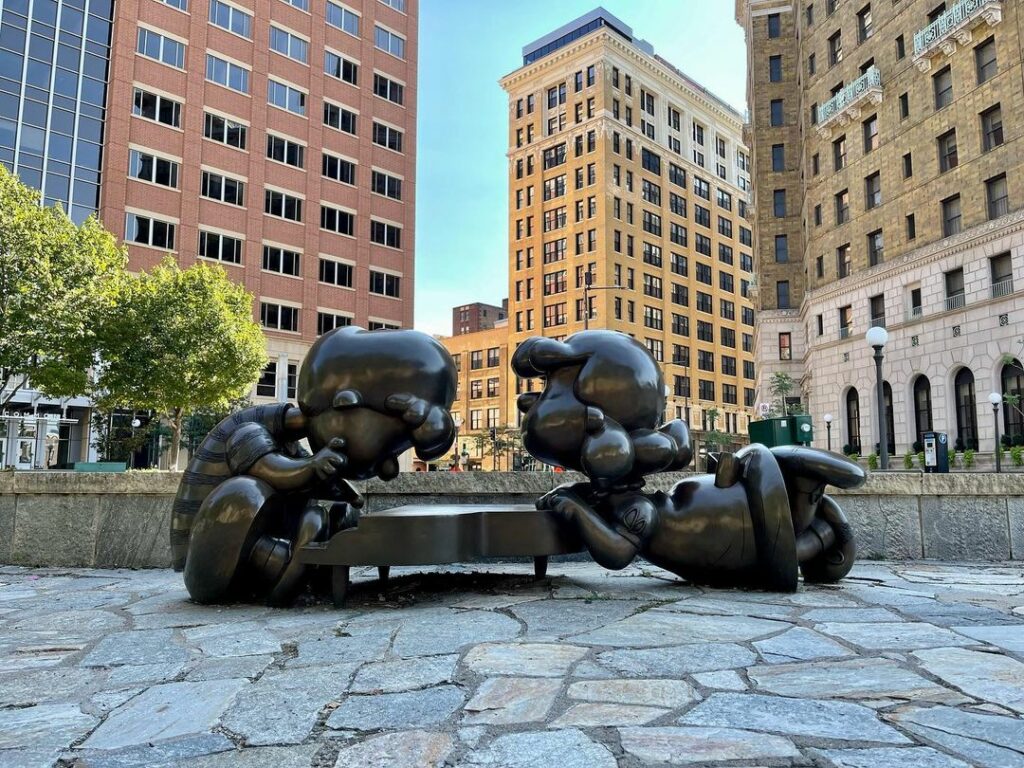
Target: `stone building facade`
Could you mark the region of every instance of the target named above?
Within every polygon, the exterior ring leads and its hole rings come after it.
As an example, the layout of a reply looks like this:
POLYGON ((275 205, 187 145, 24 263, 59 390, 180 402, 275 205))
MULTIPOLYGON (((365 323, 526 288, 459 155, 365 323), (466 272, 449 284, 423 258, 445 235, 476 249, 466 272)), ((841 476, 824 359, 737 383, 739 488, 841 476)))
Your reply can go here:
MULTIPOLYGON (((988 393, 1015 395, 1024 390, 1024 175, 1024 97, 1021 51, 1024 11, 1016 1, 966 0, 936 4, 928 0, 892 2, 736 0, 737 19, 747 32, 749 131, 755 173, 758 401, 767 401, 771 375, 782 370, 799 382, 801 400, 818 421, 817 444, 825 445, 821 417, 833 414, 833 446, 865 454, 876 450, 880 432, 872 353, 863 336, 874 324, 888 328, 884 364, 884 410, 891 451, 913 451, 926 430, 947 431, 954 446, 992 451, 996 423, 988 393)), ((998 412, 1000 433, 1024 437, 1020 411, 1007 403, 998 412)))
POLYGON ((523 66, 500 80, 509 97, 509 331, 512 347, 533 334, 561 338, 589 327, 618 330, 636 336, 663 363, 670 396, 667 417, 686 418, 697 431, 710 427, 708 411, 718 410, 717 428, 743 440, 754 399, 753 310, 748 296, 753 265, 748 215, 749 161, 742 134, 743 116, 662 58, 625 23, 599 8, 524 47, 523 66))

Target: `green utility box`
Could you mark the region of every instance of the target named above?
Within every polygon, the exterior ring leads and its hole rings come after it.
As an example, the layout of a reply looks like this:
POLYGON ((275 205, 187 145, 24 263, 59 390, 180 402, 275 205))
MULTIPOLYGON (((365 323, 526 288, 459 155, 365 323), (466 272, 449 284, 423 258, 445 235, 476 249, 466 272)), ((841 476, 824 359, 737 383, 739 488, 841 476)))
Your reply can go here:
POLYGON ((750 422, 748 431, 751 443, 760 443, 770 448, 783 445, 810 444, 813 439, 813 427, 810 416, 806 414, 767 419, 750 422))

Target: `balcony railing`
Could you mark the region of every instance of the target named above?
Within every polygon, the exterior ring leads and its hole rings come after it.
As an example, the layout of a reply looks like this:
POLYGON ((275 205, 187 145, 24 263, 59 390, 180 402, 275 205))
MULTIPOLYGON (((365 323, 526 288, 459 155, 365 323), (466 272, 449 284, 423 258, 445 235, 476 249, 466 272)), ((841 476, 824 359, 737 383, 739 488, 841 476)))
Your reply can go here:
POLYGON ((851 331, 849 327, 839 327, 839 339, 846 339, 850 337, 851 331))
POLYGON ((884 313, 883 315, 875 316, 871 318, 870 327, 877 327, 886 328, 886 319, 884 313))
POLYGON ((945 298, 945 310, 950 311, 963 308, 966 303, 966 297, 964 293, 959 293, 945 298))
POLYGON ((1012 277, 992 284, 992 298, 1000 298, 1012 294, 1014 290, 1012 277))
POLYGON ((864 105, 876 105, 881 103, 883 95, 882 83, 880 70, 876 66, 872 66, 861 76, 845 87, 833 97, 819 107, 817 129, 822 136, 828 136, 836 126, 842 126, 860 118, 864 105))
POLYGON ((908 308, 906 312, 906 320, 909 322, 921 319, 923 316, 923 307, 919 306, 908 308))
POLYGON ((940 53, 951 56, 955 53, 957 44, 965 46, 971 43, 973 29, 983 23, 993 26, 1002 20, 1002 0, 960 0, 930 24, 914 35, 914 62, 920 71, 927 72, 932 68, 932 57, 940 53))

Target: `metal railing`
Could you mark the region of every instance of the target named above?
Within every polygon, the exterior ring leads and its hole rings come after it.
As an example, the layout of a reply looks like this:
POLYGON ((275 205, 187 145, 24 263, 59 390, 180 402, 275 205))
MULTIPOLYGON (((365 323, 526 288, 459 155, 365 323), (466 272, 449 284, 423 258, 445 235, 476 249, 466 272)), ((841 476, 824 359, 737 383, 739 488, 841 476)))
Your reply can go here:
POLYGON ((818 114, 819 128, 823 128, 835 120, 847 109, 874 94, 880 96, 882 87, 881 73, 877 66, 872 66, 861 76, 845 87, 838 93, 819 107, 818 114))
POLYGON ((949 311, 963 308, 966 303, 966 297, 965 293, 959 293, 945 298, 945 310, 949 311))
POLYGON ((993 283, 992 288, 992 298, 1000 298, 1012 294, 1014 290, 1012 277, 993 283))
POLYGON ((946 11, 933 22, 915 34, 914 39, 914 45, 915 57, 922 57, 941 45, 942 42, 972 23, 987 10, 1002 6, 1002 0, 961 0, 946 11))
POLYGON ((847 326, 839 327, 839 336, 840 340, 849 338, 851 333, 851 329, 847 326))
POLYGON ((908 322, 920 319, 923 317, 923 306, 909 307, 906 312, 906 319, 908 322))
POLYGON ((877 327, 886 328, 886 318, 884 314, 883 315, 875 316, 871 318, 870 327, 877 327))

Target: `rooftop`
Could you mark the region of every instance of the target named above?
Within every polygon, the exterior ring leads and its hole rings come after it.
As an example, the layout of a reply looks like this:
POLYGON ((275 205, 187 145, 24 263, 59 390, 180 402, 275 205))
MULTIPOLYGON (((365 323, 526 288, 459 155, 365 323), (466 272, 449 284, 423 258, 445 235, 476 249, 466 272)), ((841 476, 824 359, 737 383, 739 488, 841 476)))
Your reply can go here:
POLYGON ((744 115, 698 82, 688 76, 680 69, 655 53, 654 47, 647 41, 634 36, 632 27, 600 6, 591 11, 524 46, 522 50, 523 66, 528 66, 588 35, 599 29, 607 29, 621 37, 625 42, 652 59, 683 81, 684 85, 699 93, 730 113, 742 122, 744 115))

